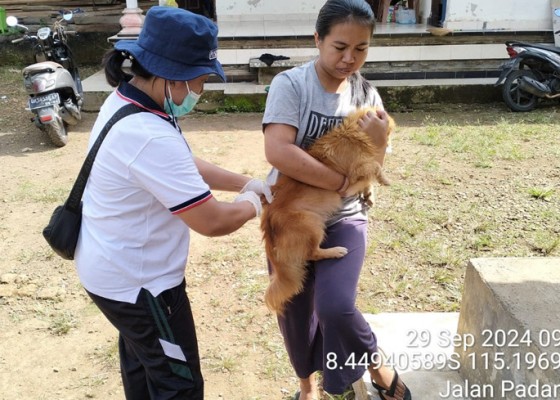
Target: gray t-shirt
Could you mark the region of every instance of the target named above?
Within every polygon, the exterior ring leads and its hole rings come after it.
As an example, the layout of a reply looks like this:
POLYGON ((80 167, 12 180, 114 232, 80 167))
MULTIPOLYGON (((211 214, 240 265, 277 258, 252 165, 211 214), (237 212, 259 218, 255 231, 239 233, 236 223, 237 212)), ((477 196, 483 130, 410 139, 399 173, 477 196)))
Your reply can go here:
MULTIPOLYGON (((297 131, 295 142, 301 148, 306 149, 332 127, 340 123, 345 116, 356 109, 352 97, 352 89, 350 84, 343 93, 329 93, 325 91, 316 72, 314 60, 299 67, 293 68, 276 75, 270 86, 263 121, 263 129, 267 124, 274 123, 285 124, 295 127, 297 131)), ((355 197, 344 198, 342 209, 328 221, 327 225, 331 225, 343 218, 347 217, 363 219, 368 209, 355 197)), ((372 88, 367 95, 365 105, 371 105, 383 108, 382 101, 376 90, 372 88)), ((270 184, 275 184, 279 172, 273 168, 266 181, 270 184)))

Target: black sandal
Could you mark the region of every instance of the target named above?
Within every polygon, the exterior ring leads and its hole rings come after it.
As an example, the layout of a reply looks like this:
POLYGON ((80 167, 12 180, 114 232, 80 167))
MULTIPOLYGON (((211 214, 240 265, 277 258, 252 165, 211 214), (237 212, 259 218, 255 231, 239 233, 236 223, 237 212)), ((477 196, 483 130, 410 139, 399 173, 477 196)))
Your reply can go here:
POLYGON ((294 394, 293 400, 298 400, 300 399, 300 395, 301 393, 299 389, 297 392, 296 390, 295 396, 294 394))
POLYGON ((395 371, 394 376, 391 385, 389 389, 384 388, 372 381, 372 385, 378 391, 379 395, 382 400, 412 400, 411 393, 407 386, 405 385, 399 377, 397 372, 395 371))

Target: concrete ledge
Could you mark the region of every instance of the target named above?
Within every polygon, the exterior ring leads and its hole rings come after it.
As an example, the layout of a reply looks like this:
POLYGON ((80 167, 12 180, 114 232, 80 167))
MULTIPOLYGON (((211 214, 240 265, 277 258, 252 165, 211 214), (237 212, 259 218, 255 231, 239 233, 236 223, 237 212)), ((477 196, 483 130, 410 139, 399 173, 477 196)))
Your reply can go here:
POLYGON ((558 293, 560 286, 560 258, 498 258, 494 259, 472 259, 467 268, 457 334, 456 351, 460 358, 460 374, 464 380, 462 388, 457 387, 457 391, 470 391, 471 398, 492 399, 560 399, 560 297, 558 293))
POLYGON ((82 108, 83 111, 88 112, 97 112, 105 100, 112 91, 113 89, 107 82, 105 78, 104 71, 100 70, 82 81, 82 83, 84 94, 84 102, 82 108))
POLYGON ((485 104, 490 103, 503 102, 501 94, 501 88, 492 86, 496 79, 444 79, 440 80, 416 80, 394 81, 372 81, 377 88, 383 100, 385 106, 388 111, 404 111, 422 107, 432 104, 485 104))
MULTIPOLYGON (((484 79, 445 79, 391 80, 371 81, 378 90, 388 111, 401 111, 421 107, 426 104, 461 104, 475 104, 501 102, 501 89, 493 86, 494 78, 484 79)), ((235 102, 241 99, 247 106, 239 107, 238 111, 260 111, 267 94, 266 90, 267 86, 253 82, 229 82, 227 83, 207 83, 202 99, 197 107, 199 111, 214 112, 228 102, 235 102), (251 103, 257 108, 251 108, 251 103)), ((84 93, 84 105, 83 110, 87 112, 94 112, 98 111, 102 103, 113 89, 106 83, 103 71, 99 71, 83 81, 84 93)), ((233 112, 236 107, 232 107, 233 112)))

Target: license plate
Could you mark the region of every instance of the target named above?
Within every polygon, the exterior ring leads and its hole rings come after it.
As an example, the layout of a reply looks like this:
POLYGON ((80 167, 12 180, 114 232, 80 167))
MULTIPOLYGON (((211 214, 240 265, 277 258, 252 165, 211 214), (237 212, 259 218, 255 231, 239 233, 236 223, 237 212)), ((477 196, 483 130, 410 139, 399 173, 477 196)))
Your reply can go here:
POLYGON ((42 108, 54 105, 58 105, 60 103, 60 99, 59 94, 55 92, 56 93, 51 93, 46 95, 29 98, 28 105, 30 110, 42 108))

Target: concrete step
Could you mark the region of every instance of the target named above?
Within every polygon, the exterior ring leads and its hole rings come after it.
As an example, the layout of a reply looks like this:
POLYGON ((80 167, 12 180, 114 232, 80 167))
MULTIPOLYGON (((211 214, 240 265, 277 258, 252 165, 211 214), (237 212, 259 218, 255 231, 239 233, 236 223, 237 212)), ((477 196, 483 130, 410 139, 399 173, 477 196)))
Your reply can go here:
MULTIPOLYGON (((393 104, 392 109, 408 110, 418 103, 481 103, 501 101, 499 90, 491 86, 497 79, 500 65, 508 58, 504 41, 512 37, 552 41, 551 32, 453 32, 445 37, 433 36, 427 31, 428 25, 378 24, 362 72, 378 89, 386 104, 393 104)), ((256 104, 262 104, 266 87, 277 73, 307 61, 318 55, 312 35, 314 31, 314 20, 302 18, 284 21, 253 20, 240 23, 236 20, 219 20, 219 60, 223 65, 229 81, 225 84, 219 83, 211 76, 199 109, 211 110, 221 105, 226 97, 251 96, 256 104), (270 67, 257 59, 264 53, 289 57, 287 61, 275 61, 270 67)), ((103 83, 95 82, 105 78, 97 74, 83 81, 86 94, 85 110, 96 111, 111 88, 99 90, 103 83)))
POLYGON ((461 367, 460 372, 462 380, 470 382, 472 390, 480 391, 479 399, 560 399, 560 299, 557 292, 560 285, 560 258, 496 258, 492 259, 472 259, 468 265, 466 273, 457 333, 456 352, 459 356, 461 367))
MULTIPOLYGON (((362 69, 362 73, 367 79, 378 80, 397 78, 414 78, 421 79, 430 78, 497 77, 501 64, 509 58, 504 43, 491 43, 489 44, 457 44, 435 45, 370 46, 365 64, 362 69)), ((274 76, 284 70, 300 65, 313 59, 317 56, 318 52, 317 48, 244 48, 242 49, 220 49, 219 54, 220 62, 231 67, 236 66, 246 69, 248 64, 250 71, 256 73, 258 84, 269 84, 274 76), (286 57, 286 59, 276 60, 270 66, 259 60, 262 54, 269 54, 286 57)))
MULTIPOLYGON (((444 399, 455 400, 470 400, 467 396, 446 395, 451 387, 464 384, 458 371, 459 365, 457 355, 451 339, 457 334, 457 326, 459 318, 459 313, 435 313, 394 313, 366 314, 365 317, 377 337, 379 346, 385 354, 386 362, 397 370, 402 379, 411 391, 413 399, 426 400, 444 399)), ((369 372, 362 377, 367 386, 369 400, 379 400, 377 393, 370 384, 369 372)))
MULTIPOLYGON (((426 103, 486 103, 501 100, 499 88, 492 87, 497 78, 462 78, 460 79, 413 79, 391 80, 371 80, 372 84, 377 87, 386 105, 393 105, 388 109, 401 108, 412 108, 415 104, 426 103)), ((255 82, 229 82, 225 83, 206 83, 205 92, 197 109, 201 110, 210 111, 221 105, 226 97, 236 98, 241 97, 256 99, 262 103, 266 95, 267 85, 259 84, 255 82)), ((83 80, 84 95, 85 99, 83 107, 84 111, 93 112, 98 111, 104 100, 113 89, 106 83, 103 71, 100 71, 83 80)))

